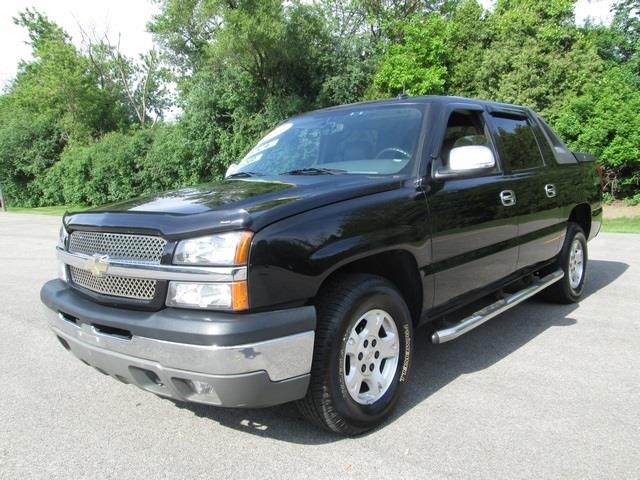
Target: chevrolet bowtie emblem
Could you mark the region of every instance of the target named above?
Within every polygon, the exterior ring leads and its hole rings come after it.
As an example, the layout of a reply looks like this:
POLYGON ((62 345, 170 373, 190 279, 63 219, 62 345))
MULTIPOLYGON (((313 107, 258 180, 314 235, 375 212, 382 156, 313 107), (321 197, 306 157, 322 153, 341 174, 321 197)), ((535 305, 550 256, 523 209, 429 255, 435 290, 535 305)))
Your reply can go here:
POLYGON ((85 265, 85 269, 89 271, 92 275, 96 277, 100 277, 104 276, 107 272, 109 268, 109 255, 105 255, 96 253, 86 261, 85 265))

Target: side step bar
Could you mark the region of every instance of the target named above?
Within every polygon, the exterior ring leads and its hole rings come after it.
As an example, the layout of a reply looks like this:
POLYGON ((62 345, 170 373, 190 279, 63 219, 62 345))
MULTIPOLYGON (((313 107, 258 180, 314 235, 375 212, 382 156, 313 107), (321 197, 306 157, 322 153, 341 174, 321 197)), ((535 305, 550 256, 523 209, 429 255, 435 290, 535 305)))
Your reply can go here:
POLYGON ((439 330, 430 335, 432 344, 441 344, 453 340, 475 328, 481 325, 492 318, 506 311, 524 301, 550 285, 562 279, 565 276, 563 270, 558 270, 537 280, 531 285, 513 294, 507 295, 503 298, 463 319, 458 323, 450 327, 439 330))

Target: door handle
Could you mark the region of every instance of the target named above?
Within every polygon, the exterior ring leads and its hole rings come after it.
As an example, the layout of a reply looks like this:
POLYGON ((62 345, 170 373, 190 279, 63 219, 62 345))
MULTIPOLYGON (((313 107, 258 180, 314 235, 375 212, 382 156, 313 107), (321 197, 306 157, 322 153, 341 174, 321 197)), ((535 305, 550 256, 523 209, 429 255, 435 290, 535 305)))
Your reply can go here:
POLYGON ((547 197, 552 198, 556 196, 556 189, 554 184, 546 184, 544 187, 545 192, 547 197))
POLYGON ((512 206, 516 204, 516 196, 514 191, 510 190, 505 190, 501 192, 500 193, 500 197, 501 203, 505 206, 512 206))

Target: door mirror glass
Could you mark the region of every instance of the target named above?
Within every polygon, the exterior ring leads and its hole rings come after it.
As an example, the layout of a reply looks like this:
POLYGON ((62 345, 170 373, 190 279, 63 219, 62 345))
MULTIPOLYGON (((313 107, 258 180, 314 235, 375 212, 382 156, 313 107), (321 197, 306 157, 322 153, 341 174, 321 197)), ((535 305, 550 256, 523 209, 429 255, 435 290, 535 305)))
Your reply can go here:
POLYGON ((492 169, 496 166, 496 161, 493 153, 491 149, 485 146, 479 145, 469 145, 452 148, 449 154, 448 169, 447 173, 456 174, 467 174, 479 170, 492 169))

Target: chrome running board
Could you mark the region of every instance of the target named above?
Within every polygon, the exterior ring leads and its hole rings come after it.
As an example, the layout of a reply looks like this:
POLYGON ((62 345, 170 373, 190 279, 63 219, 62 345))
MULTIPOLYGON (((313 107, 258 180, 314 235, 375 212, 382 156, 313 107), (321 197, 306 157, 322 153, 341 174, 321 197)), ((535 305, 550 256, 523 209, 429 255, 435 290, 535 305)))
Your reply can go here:
POLYGON ((456 324, 450 327, 438 330, 431 335, 431 342, 434 344, 441 344, 453 340, 479 326, 494 317, 506 311, 527 299, 554 283, 562 279, 565 276, 563 270, 558 270, 537 280, 531 285, 515 293, 506 295, 505 297, 465 318, 456 324))

